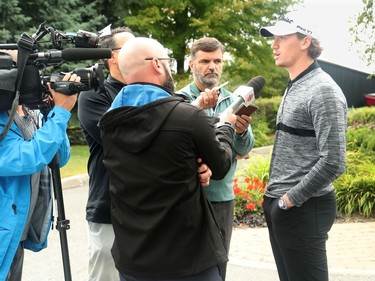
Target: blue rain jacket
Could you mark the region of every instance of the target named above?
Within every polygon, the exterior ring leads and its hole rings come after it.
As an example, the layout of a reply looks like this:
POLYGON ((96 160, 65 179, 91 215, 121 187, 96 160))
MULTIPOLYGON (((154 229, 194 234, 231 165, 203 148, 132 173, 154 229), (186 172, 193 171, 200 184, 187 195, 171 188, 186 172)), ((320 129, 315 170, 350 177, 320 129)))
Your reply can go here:
MULTIPOLYGON (((0 280, 5 280, 11 265, 14 256, 21 239, 28 215, 30 205, 31 191, 30 181, 31 175, 37 172, 50 163, 54 156, 58 152, 60 167, 66 164, 70 156, 70 148, 68 136, 66 135, 67 123, 72 113, 56 105, 49 113, 46 121, 41 128, 36 131, 31 139, 27 141, 24 139, 20 130, 14 122, 5 136, 0 142, 0 280)), ((40 239, 37 243, 25 240, 25 248, 35 251, 39 251, 47 246, 48 230, 40 239)), ((4 127, 9 117, 7 111, 0 111, 0 132, 3 132, 4 127)), ((47 215, 51 216, 51 210, 47 215)))

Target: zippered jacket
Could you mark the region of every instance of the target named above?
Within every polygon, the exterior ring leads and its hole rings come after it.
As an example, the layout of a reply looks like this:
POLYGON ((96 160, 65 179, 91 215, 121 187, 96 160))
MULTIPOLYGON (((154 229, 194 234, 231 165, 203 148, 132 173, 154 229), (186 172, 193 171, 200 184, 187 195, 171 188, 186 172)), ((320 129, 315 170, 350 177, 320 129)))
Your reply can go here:
MULTIPOLYGON (((29 140, 25 141, 21 131, 13 122, 4 138, 0 142, 0 280, 5 280, 17 249, 21 239, 29 212, 31 193, 30 179, 31 175, 39 171, 51 162, 58 151, 60 167, 66 164, 70 155, 70 149, 68 137, 66 133, 67 123, 71 115, 68 111, 56 105, 49 113, 47 120, 40 129, 35 132, 33 137, 29 140)), ((25 248, 35 251, 39 251, 47 246, 47 239, 50 222, 48 226, 42 225, 43 229, 39 241, 30 241, 28 238, 25 242, 25 248)), ((46 214, 40 217, 40 220, 51 222, 51 214, 50 206, 51 202, 43 202, 45 205, 46 214)), ((2 132, 9 117, 7 111, 0 111, 0 129, 2 132)), ((50 200, 51 196, 47 194, 44 198, 50 200)))
POLYGON ((200 157, 211 169, 213 173, 212 177, 218 180, 225 176, 231 164, 232 154, 231 148, 234 130, 231 126, 225 125, 215 129, 210 117, 201 109, 195 107, 158 86, 150 84, 128 84, 116 97, 109 112, 104 115, 99 123, 101 128, 104 153, 104 164, 109 173, 112 204, 111 212, 115 236, 112 252, 117 269, 127 275, 151 278, 175 278, 193 275, 227 261, 227 253, 209 203, 205 197, 199 182, 197 173, 198 167, 197 158, 200 157))
POLYGON ((108 110, 117 94, 125 85, 109 75, 105 81, 103 89, 93 90, 81 92, 78 97, 78 116, 83 132, 86 141, 89 147, 90 153, 87 166, 89 178, 89 192, 86 207, 86 220, 90 222, 110 224, 111 222, 110 206, 111 202, 108 188, 109 184, 108 174, 102 162, 103 154, 102 141, 100 135, 100 131, 98 123, 103 114, 108 110))
MULTIPOLYGON (((229 201, 234 199, 233 183, 237 166, 237 156, 243 157, 249 153, 253 147, 255 142, 251 126, 249 126, 247 131, 243 135, 234 134, 232 152, 233 156, 231 160, 231 166, 226 176, 221 180, 210 180, 209 186, 204 188, 205 196, 212 202, 222 202, 229 201)), ((216 117, 232 104, 236 98, 232 93, 222 88, 220 90, 220 94, 218 102, 214 109, 206 109, 205 111, 209 116, 216 117)), ((177 95, 180 95, 186 98, 191 102, 198 98, 201 91, 193 81, 192 83, 188 85, 176 92, 177 95)))
POLYGON ((336 179, 345 171, 346 155, 347 102, 342 91, 330 76, 321 69, 316 62, 290 83, 284 95, 277 114, 277 127, 272 155, 269 181, 265 195, 272 198, 278 198, 286 193, 295 206, 300 206, 310 198, 322 196, 334 190, 332 182, 336 179))

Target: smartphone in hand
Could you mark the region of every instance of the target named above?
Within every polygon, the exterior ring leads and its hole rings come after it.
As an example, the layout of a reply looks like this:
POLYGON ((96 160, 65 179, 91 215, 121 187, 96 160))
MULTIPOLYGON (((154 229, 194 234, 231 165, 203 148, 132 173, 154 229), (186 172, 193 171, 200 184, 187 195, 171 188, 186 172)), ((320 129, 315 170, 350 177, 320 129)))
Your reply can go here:
POLYGON ((256 105, 252 104, 248 105, 250 106, 246 106, 243 104, 233 113, 238 116, 245 115, 250 116, 259 108, 256 105))

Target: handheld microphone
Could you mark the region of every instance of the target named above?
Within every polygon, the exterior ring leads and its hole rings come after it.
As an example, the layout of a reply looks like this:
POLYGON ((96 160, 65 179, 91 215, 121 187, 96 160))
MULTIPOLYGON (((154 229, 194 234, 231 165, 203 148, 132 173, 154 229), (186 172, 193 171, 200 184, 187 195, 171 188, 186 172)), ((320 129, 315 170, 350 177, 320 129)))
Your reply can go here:
POLYGON ((251 102, 255 99, 255 94, 258 94, 261 90, 265 83, 265 79, 261 76, 257 76, 250 80, 247 84, 248 85, 243 85, 237 88, 233 93, 233 94, 238 96, 236 100, 229 106, 233 109, 233 113, 234 112, 244 103, 245 106, 249 106, 251 102))
POLYGON ((47 52, 41 52, 30 54, 31 59, 35 58, 35 59, 39 58, 52 59, 61 59, 67 61, 93 60, 98 59, 111 58, 112 50, 108 48, 66 48, 61 51, 59 50, 50 50, 47 52))

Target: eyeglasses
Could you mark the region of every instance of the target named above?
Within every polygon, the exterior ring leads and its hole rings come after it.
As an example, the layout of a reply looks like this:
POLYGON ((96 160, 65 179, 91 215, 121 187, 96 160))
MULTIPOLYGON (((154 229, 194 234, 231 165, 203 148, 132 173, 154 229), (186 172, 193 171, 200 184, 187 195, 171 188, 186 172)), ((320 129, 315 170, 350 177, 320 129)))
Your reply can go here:
POLYGON ((120 50, 122 47, 115 47, 117 48, 112 48, 112 51, 120 50))
POLYGON ((146 58, 143 60, 151 60, 155 59, 162 60, 169 60, 169 65, 171 69, 175 64, 176 60, 173 58, 153 58, 149 57, 151 58, 146 58))

